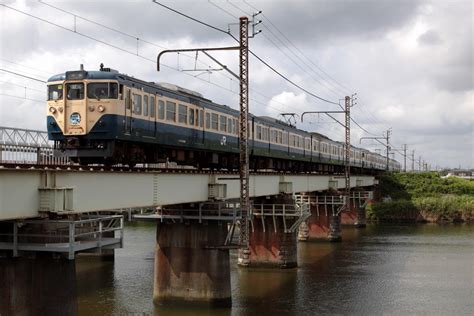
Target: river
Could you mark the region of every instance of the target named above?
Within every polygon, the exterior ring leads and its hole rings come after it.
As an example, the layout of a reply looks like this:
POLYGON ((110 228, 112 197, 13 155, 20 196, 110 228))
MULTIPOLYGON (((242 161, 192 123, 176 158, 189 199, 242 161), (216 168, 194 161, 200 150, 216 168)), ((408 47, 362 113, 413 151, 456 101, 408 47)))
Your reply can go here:
POLYGON ((76 281, 77 309, 80 315, 140 314, 174 315, 293 315, 340 314, 361 314, 365 315, 388 314, 472 315, 474 308, 474 225, 378 225, 370 225, 363 229, 343 228, 343 241, 339 243, 298 243, 298 268, 289 270, 247 269, 238 268, 236 264, 237 259, 235 250, 231 252, 231 277, 233 304, 232 308, 206 309, 192 307, 155 307, 152 302, 155 225, 148 223, 127 223, 125 231, 125 244, 123 249, 116 250, 115 261, 103 261, 96 258, 79 258, 76 262, 76 281))

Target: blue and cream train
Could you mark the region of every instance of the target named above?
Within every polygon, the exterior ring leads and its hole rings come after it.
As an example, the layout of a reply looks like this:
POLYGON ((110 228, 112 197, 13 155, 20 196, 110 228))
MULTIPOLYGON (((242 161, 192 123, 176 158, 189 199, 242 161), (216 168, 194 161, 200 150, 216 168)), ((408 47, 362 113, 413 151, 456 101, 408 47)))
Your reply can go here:
MULTIPOLYGON (((146 82, 101 66, 100 71, 77 71, 70 71, 51 77, 48 81, 47 126, 49 137, 63 154, 82 164, 98 163, 111 164, 119 163, 128 164, 158 162, 166 160, 203 167, 234 169, 238 167, 239 140, 238 133, 239 112, 227 106, 214 103, 198 93, 171 84, 146 82)), ((303 131, 275 119, 249 115, 249 139, 251 169, 264 169, 312 171, 342 171, 343 159, 343 144, 332 140, 320 134, 303 131)), ((351 147, 351 166, 358 169, 386 170, 386 159, 380 155, 364 149, 351 147)), ((389 170, 400 170, 400 164, 394 160, 389 161, 389 170)))

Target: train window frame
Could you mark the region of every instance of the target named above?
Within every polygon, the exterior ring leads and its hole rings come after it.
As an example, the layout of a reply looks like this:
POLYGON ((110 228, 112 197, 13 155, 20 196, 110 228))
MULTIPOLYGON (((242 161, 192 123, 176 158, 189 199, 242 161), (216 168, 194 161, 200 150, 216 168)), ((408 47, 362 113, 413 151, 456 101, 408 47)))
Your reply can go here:
POLYGON ((178 123, 187 125, 188 116, 187 111, 188 111, 188 107, 186 105, 182 104, 178 104, 178 123))
POLYGON ((226 132, 227 130, 227 117, 224 115, 220 115, 219 120, 219 130, 222 132, 226 132))
POLYGON ((156 105, 155 96, 150 96, 150 117, 154 118, 155 117, 155 113, 156 105))
POLYGON ((209 112, 204 113, 207 115, 205 115, 206 121, 206 129, 209 130, 210 130, 211 122, 210 124, 211 120, 211 116, 209 112))
POLYGON ((262 140, 263 135, 262 132, 262 127, 259 125, 257 125, 256 131, 257 129, 256 136, 257 140, 262 140))
POLYGON ((158 100, 158 119, 161 120, 165 120, 165 111, 166 113, 165 106, 165 102, 162 100, 158 100))
MULTIPOLYGON (((67 100, 84 100, 86 93, 86 88, 84 83, 82 82, 68 82, 70 83, 66 83, 66 96, 67 100), (70 96, 70 87, 73 85, 82 86, 82 96, 80 93, 78 97, 74 97, 74 98, 70 96)), ((79 90, 81 89, 75 88, 71 89, 74 90, 79 90)))
POLYGON ((101 82, 93 81, 87 83, 87 98, 90 99, 102 100, 103 99, 118 99, 118 93, 119 95, 118 88, 119 90, 118 85, 116 82, 101 82), (101 89, 104 93, 106 92, 106 96, 105 94, 98 95, 97 94, 91 95, 91 94, 94 90, 97 91, 97 89, 101 89), (103 85, 107 85, 103 87, 99 87, 103 85))
POLYGON ((149 101, 148 95, 144 95, 143 98, 143 114, 144 116, 148 116, 149 113, 148 108, 148 104, 149 106, 148 99, 149 101))
POLYGON ((227 133, 230 133, 231 135, 232 131, 232 122, 233 122, 232 118, 228 118, 227 121, 227 133))
POLYGON ((142 113, 142 96, 141 94, 133 93, 133 113, 139 115, 143 114, 142 113))
POLYGON ((203 128, 204 124, 204 112, 203 110, 199 110, 198 118, 199 120, 199 127, 203 128))
POLYGON ((63 84, 51 84, 53 85, 48 85, 48 101, 55 100, 62 100, 64 95, 64 89, 63 84), (58 97, 56 99, 52 97, 52 96, 54 92, 56 92, 58 93, 58 97), (51 89, 54 88, 56 89, 51 89))
POLYGON ((214 130, 218 131, 219 129, 219 115, 216 113, 211 113, 211 129, 214 130))
POLYGON ((176 103, 170 101, 166 101, 165 119, 168 121, 175 122, 176 122, 176 103))
POLYGON ((191 108, 189 108, 188 111, 188 123, 190 126, 194 126, 195 124, 195 110, 191 108))

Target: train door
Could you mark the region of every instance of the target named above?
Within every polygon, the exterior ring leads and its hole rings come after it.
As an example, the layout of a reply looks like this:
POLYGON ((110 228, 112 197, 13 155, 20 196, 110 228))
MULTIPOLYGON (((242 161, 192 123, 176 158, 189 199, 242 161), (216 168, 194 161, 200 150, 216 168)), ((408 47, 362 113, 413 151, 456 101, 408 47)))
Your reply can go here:
POLYGON ((85 97, 85 84, 82 82, 67 82, 65 85, 66 89, 65 112, 65 128, 64 135, 85 135, 87 132, 87 110, 86 112, 87 107, 85 97))
POLYGON ((150 122, 151 136, 156 139, 157 133, 157 97, 156 95, 154 96, 150 96, 150 102, 149 106, 150 114, 150 122))
POLYGON ((124 133, 130 135, 131 135, 132 131, 132 108, 131 89, 129 88, 125 88, 125 97, 124 118, 124 133))

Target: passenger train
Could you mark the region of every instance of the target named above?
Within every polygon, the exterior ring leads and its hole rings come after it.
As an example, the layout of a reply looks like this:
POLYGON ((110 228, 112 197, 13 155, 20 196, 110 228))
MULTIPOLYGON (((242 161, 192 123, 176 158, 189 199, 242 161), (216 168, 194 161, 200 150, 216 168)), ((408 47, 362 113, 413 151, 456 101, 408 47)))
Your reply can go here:
MULTIPOLYGON (((152 163, 168 161, 205 168, 218 168, 237 169, 239 162, 239 112, 227 106, 215 103, 196 92, 167 83, 146 82, 102 66, 99 71, 85 71, 81 64, 81 69, 56 75, 48 79, 47 127, 49 139, 54 141, 57 150, 80 164, 99 163, 109 165, 121 163, 133 166, 138 163, 152 163)), ((342 172, 344 159, 343 144, 320 134, 303 131, 276 119, 249 114, 249 151, 251 168, 255 170, 264 169, 301 171, 342 172)), ((351 167, 356 170, 368 169, 373 171, 386 169, 386 158, 376 153, 363 149, 352 147, 350 155, 351 167)), ((394 171, 401 169, 399 163, 390 159, 389 170, 394 171)))

